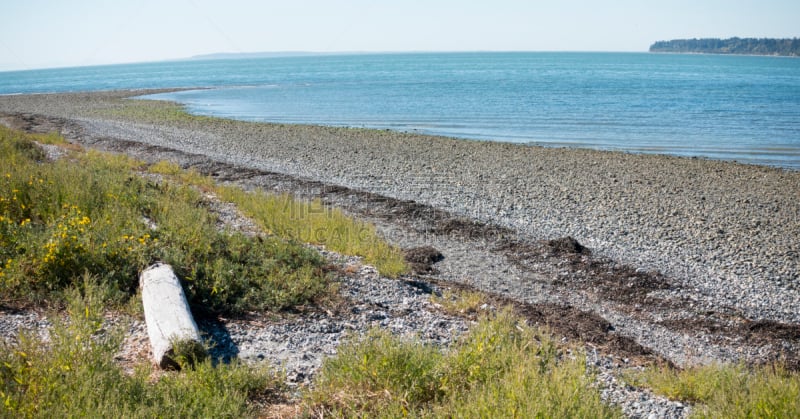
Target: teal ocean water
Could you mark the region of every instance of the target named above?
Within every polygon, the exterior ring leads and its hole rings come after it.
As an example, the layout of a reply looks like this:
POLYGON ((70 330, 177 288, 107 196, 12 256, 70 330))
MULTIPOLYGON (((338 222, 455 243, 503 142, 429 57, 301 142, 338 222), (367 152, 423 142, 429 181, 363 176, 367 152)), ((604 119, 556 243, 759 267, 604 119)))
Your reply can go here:
POLYGON ((152 96, 182 102, 194 113, 246 120, 376 128, 497 141, 705 157, 800 169, 800 59, 770 57, 617 53, 432 53, 305 56, 273 58, 184 61, 0 73, 0 94, 168 87, 197 87, 208 88, 152 96))

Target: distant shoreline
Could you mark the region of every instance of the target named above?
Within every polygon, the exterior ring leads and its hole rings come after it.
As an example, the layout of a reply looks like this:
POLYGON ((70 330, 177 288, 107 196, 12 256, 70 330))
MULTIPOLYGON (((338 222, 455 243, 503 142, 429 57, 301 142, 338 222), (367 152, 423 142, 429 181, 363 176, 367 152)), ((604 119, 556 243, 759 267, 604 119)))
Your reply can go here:
POLYGON ((800 55, 796 56, 788 55, 777 55, 755 54, 748 54, 740 53, 742 54, 726 53, 702 52, 682 52, 654 51, 650 51, 649 54, 664 55, 679 55, 702 56, 718 56, 741 57, 773 58, 784 59, 793 59, 800 58, 800 55))
POLYGON ((710 38, 676 39, 668 41, 658 41, 650 46, 649 52, 656 53, 691 53, 722 55, 769 56, 800 57, 800 38, 785 38, 781 39, 771 38, 741 38, 735 37, 726 39, 710 38))

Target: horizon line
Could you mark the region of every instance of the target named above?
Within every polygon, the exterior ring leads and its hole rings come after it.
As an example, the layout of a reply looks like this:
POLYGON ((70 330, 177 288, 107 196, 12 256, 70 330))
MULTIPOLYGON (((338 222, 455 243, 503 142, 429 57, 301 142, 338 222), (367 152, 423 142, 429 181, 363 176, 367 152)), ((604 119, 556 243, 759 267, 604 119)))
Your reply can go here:
POLYGON ((397 50, 375 51, 362 50, 322 51, 285 50, 280 51, 234 52, 219 52, 199 54, 186 57, 128 61, 90 64, 69 64, 38 67, 14 67, 6 69, 0 69, 0 73, 48 70, 69 69, 142 64, 153 64, 157 63, 211 60, 220 59, 238 59, 234 56, 241 56, 246 59, 248 55, 265 55, 261 57, 251 57, 255 58, 290 58, 294 56, 371 55, 415 54, 488 53, 648 53, 647 50, 523 50, 397 50), (229 55, 230 57, 212 58, 216 56, 224 56, 229 55))

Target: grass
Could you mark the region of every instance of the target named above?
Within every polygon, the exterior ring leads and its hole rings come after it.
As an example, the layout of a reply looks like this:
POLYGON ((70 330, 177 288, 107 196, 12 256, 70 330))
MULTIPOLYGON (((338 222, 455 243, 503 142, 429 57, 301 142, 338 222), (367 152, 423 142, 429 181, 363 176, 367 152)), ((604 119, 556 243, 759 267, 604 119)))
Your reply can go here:
POLYGON ((443 292, 441 296, 437 296, 433 293, 431 297, 431 302, 440 306, 444 312, 453 315, 472 315, 478 312, 482 304, 484 304, 484 298, 481 292, 464 290, 453 291, 448 289, 443 292))
POLYGON ((644 385, 669 398, 681 400, 695 404, 692 416, 700 418, 710 417, 717 418, 752 418, 756 417, 783 418, 793 418, 800 417, 800 373, 787 371, 779 366, 748 367, 744 365, 708 365, 679 371, 665 368, 650 368, 639 374, 628 377, 628 381, 638 385, 644 385))
POLYGON ((382 275, 393 278, 407 271, 407 266, 402 252, 398 248, 391 246, 379 237, 374 226, 358 221, 346 216, 339 210, 325 206, 319 200, 309 201, 294 200, 290 195, 270 195, 260 191, 247 192, 235 187, 220 186, 216 190, 221 198, 233 202, 249 217, 258 222, 263 229, 282 238, 309 243, 325 245, 328 249, 350 255, 362 256, 366 263, 374 265, 382 275))
POLYGON ((212 180, 192 170, 184 170, 177 164, 165 160, 151 165, 148 171, 174 177, 185 183, 212 190, 222 199, 233 203, 247 216, 257 222, 262 229, 268 233, 287 240, 323 245, 336 252, 363 257, 366 263, 374 265, 382 275, 393 278, 408 271, 402 251, 384 241, 378 234, 373 225, 359 221, 347 216, 339 210, 325 206, 318 200, 309 201, 298 200, 287 194, 269 194, 262 191, 247 192, 236 186, 214 185, 212 180))
POLYGON ((154 382, 147 365, 141 365, 133 375, 127 375, 113 359, 121 343, 122 329, 102 330, 103 304, 107 290, 96 278, 85 276, 83 286, 70 289, 66 294, 68 317, 50 316, 54 324, 47 339, 32 333, 22 333, 15 344, 4 344, 0 354, 0 417, 127 417, 131 418, 172 417, 243 417, 256 415, 253 401, 282 391, 282 377, 266 370, 236 363, 213 366, 209 360, 199 362, 192 368, 186 368, 181 372, 168 372, 154 382))
POLYGON ((115 118, 132 119, 143 122, 157 124, 173 124, 177 123, 194 124, 209 122, 221 123, 225 123, 225 119, 194 115, 186 112, 182 106, 174 102, 151 100, 119 99, 118 106, 95 111, 101 116, 115 118))
POLYGON ((147 170, 149 173, 165 175, 184 184, 192 185, 202 190, 207 191, 213 190, 216 186, 215 182, 211 178, 200 173, 193 168, 184 170, 176 163, 166 160, 161 160, 149 166, 147 170))
POLYGON ((496 315, 484 317, 469 333, 447 352, 415 341, 395 337, 384 331, 374 331, 365 337, 353 339, 339 348, 335 357, 329 359, 323 364, 315 389, 305 397, 310 408, 317 416, 356 417, 621 417, 621 412, 604 404, 587 370, 584 356, 557 345, 548 334, 520 323, 508 310, 496 315))
POLYGON ((253 238, 234 232, 218 231, 215 217, 204 208, 198 189, 178 181, 152 182, 137 174, 145 169, 145 164, 126 157, 95 152, 73 153, 70 158, 46 163, 43 153, 31 142, 37 138, 0 127, 0 156, 4 169, 0 179, 0 297, 7 303, 17 301, 39 302, 61 300, 59 294, 73 286, 86 273, 96 277, 111 290, 113 303, 123 304, 136 292, 139 272, 154 261, 170 263, 183 282, 192 307, 218 313, 233 313, 254 310, 278 310, 307 303, 326 292, 329 282, 321 255, 297 242, 276 237, 253 238))

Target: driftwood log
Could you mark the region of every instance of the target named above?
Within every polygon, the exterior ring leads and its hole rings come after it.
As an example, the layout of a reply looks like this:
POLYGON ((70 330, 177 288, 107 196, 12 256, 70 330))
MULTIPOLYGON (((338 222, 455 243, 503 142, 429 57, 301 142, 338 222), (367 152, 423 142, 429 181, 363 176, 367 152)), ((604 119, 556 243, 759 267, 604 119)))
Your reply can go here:
POLYGON ((180 282, 170 266, 166 264, 156 264, 143 271, 140 277, 140 284, 146 324, 154 362, 163 369, 172 368, 179 368, 178 360, 175 359, 175 344, 198 347, 202 348, 201 338, 196 324, 191 313, 180 282))

